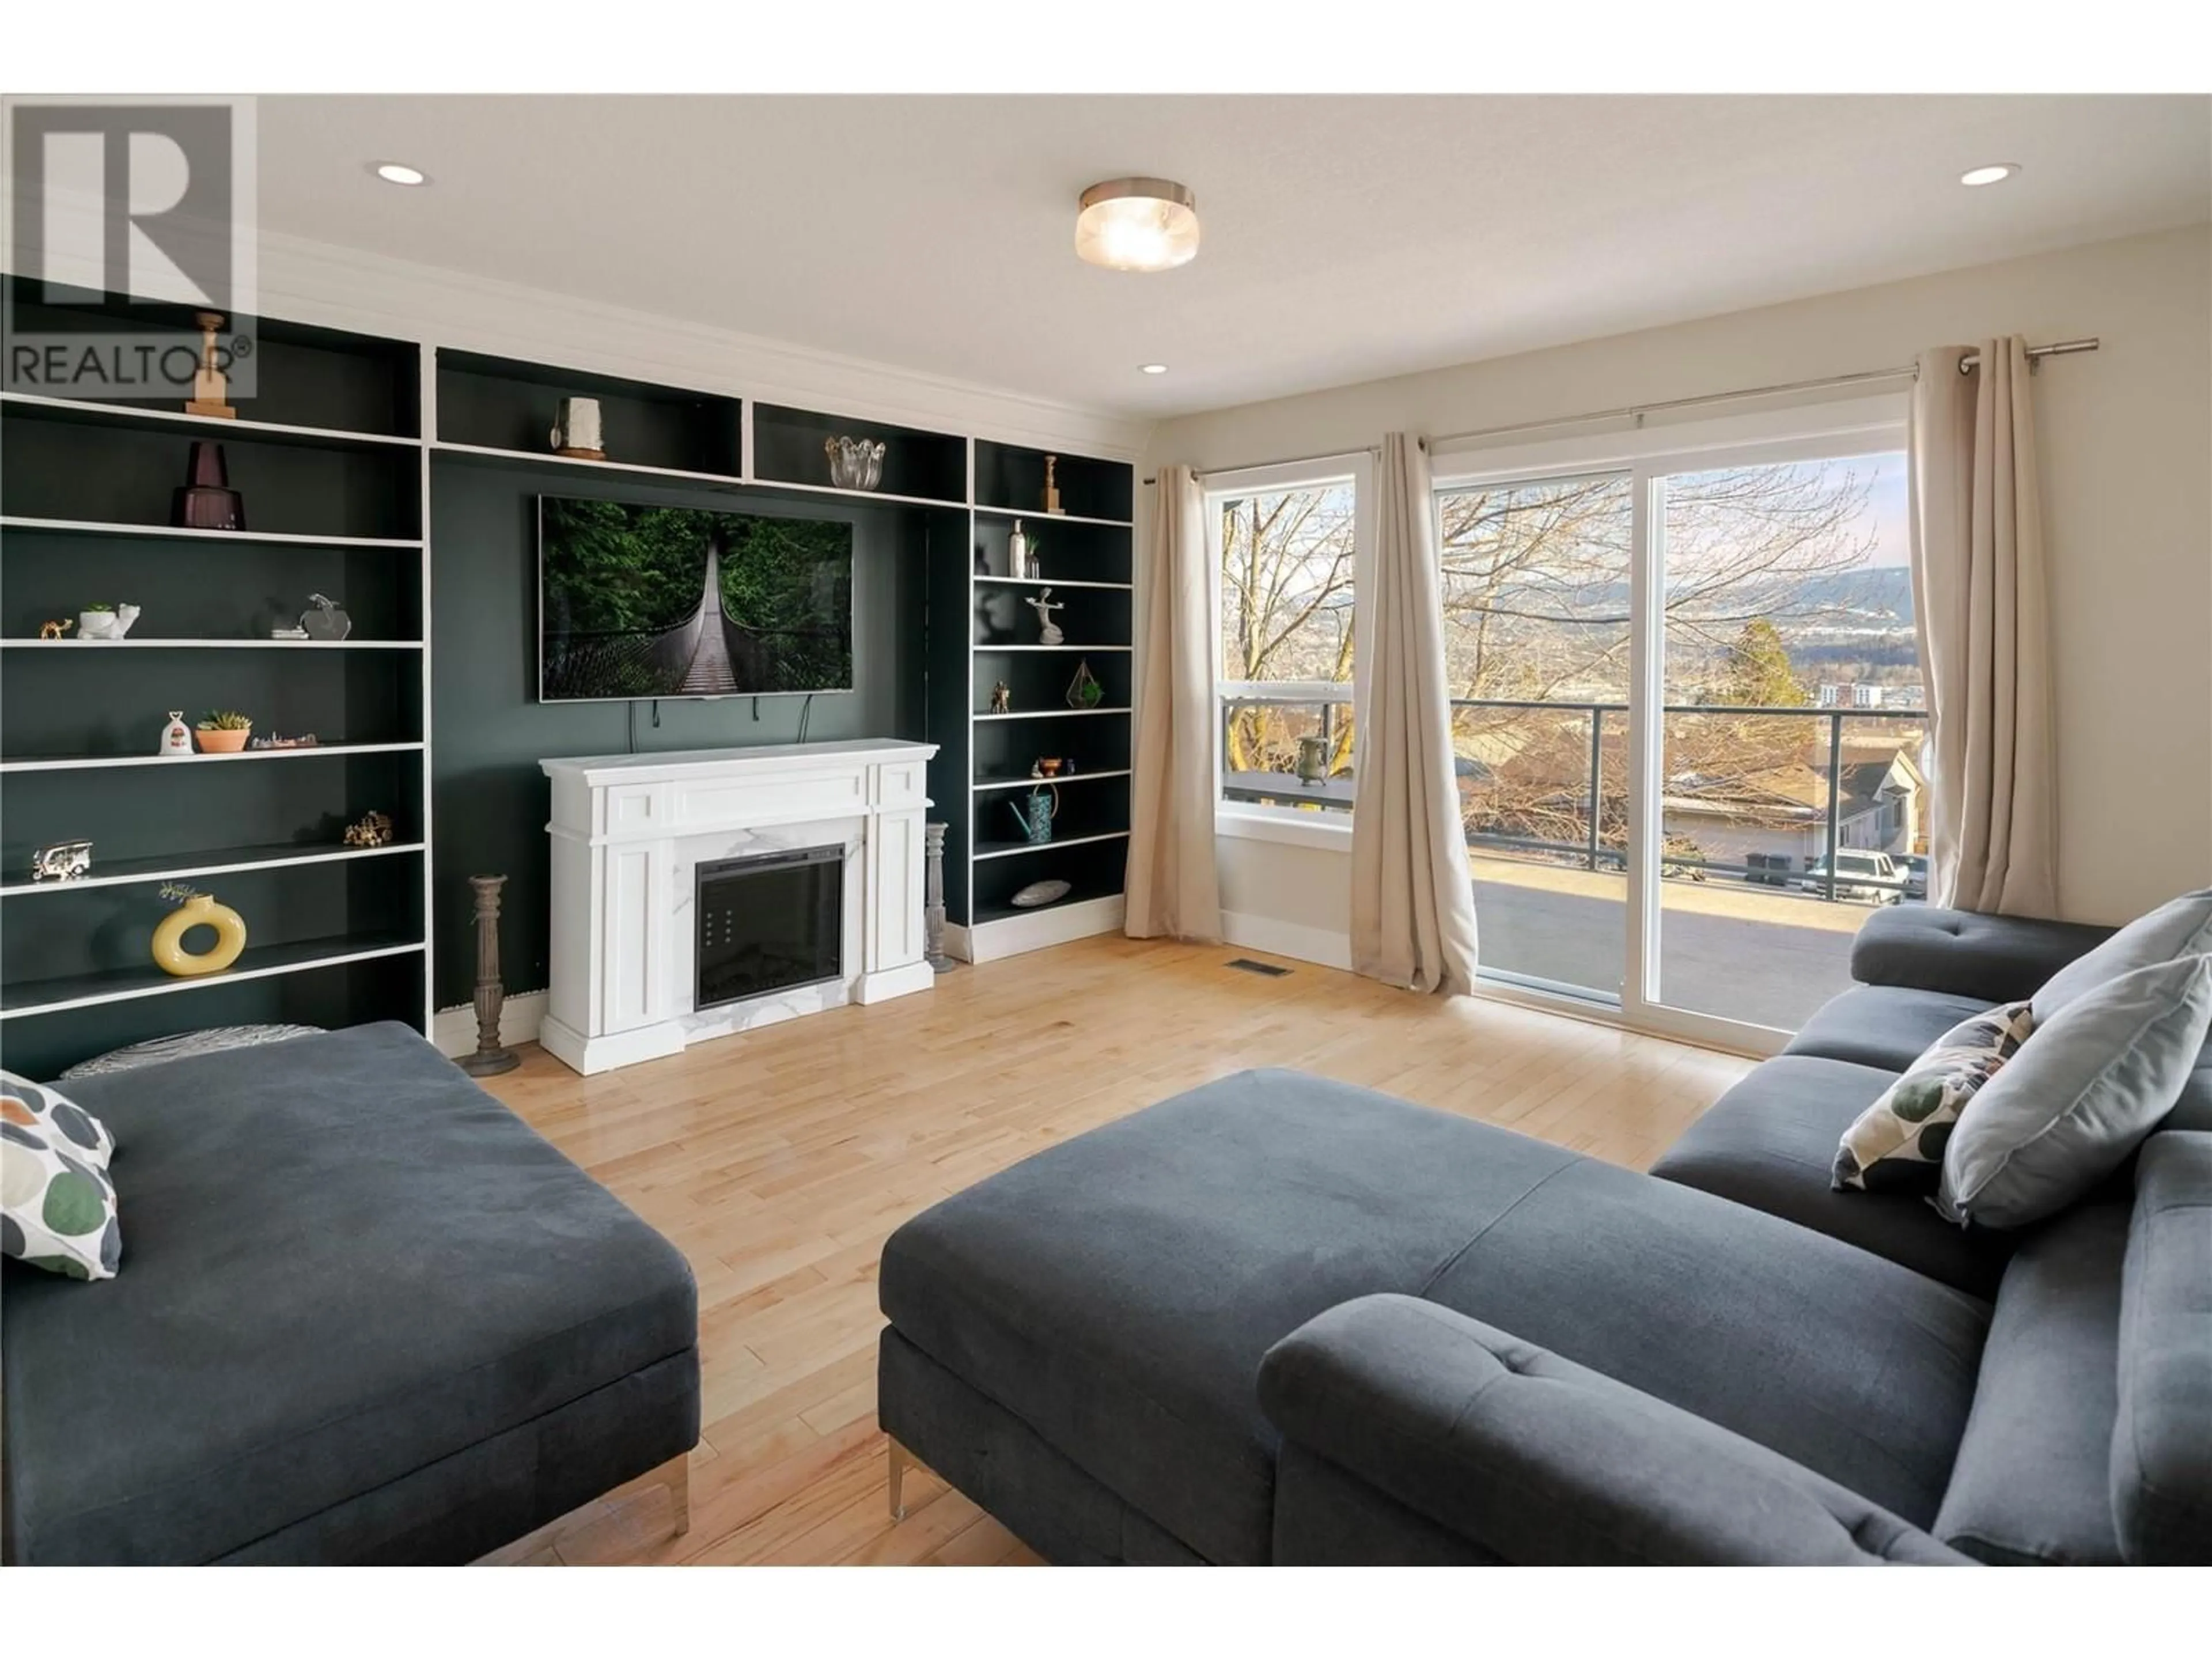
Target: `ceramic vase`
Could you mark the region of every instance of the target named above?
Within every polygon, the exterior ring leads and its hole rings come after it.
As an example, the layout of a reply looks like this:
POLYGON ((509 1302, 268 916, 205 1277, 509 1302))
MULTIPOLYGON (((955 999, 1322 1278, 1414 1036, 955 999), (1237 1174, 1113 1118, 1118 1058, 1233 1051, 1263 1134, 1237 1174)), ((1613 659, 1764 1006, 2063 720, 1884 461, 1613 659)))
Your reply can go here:
POLYGON ((187 483, 176 490, 172 515, 177 526, 193 529, 242 532, 246 528, 241 495, 228 486, 226 464, 221 445, 197 441, 191 447, 187 483))
POLYGON ((155 927, 150 951, 156 966, 177 977, 192 977, 219 972, 232 966, 244 950, 248 934, 240 913, 205 893, 192 895, 155 927), (185 941, 189 931, 204 927, 214 928, 216 940, 210 949, 197 952, 187 950, 185 941))

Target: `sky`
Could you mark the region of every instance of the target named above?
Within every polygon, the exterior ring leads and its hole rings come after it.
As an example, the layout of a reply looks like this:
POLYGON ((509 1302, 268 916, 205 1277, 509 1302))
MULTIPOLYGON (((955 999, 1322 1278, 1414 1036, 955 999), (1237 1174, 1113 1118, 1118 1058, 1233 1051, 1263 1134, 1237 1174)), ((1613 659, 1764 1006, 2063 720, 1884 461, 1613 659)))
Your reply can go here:
POLYGON ((1866 516, 1879 539, 1869 562, 1877 566, 1904 566, 1909 563, 1909 540, 1906 458, 1901 451, 1873 457, 1863 457, 1830 464, 1832 471, 1858 471, 1863 477, 1870 463, 1873 466, 1872 485, 1866 507, 1866 516))

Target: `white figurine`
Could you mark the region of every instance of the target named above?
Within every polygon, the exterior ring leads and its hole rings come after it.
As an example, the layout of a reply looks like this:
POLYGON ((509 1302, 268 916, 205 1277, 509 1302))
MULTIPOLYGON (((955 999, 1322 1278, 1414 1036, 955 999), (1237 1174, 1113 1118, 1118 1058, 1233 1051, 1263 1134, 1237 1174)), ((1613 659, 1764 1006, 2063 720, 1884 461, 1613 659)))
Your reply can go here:
POLYGON ((123 604, 114 607, 102 607, 81 611, 76 632, 81 640, 119 640, 125 637, 142 612, 136 605, 123 604))
POLYGON ((1066 608, 1064 603, 1055 603, 1050 600, 1051 586, 1043 587, 1039 595, 1024 600, 1036 613, 1042 629, 1039 643, 1045 646, 1057 646, 1064 643, 1064 633, 1052 620, 1052 612, 1066 608))

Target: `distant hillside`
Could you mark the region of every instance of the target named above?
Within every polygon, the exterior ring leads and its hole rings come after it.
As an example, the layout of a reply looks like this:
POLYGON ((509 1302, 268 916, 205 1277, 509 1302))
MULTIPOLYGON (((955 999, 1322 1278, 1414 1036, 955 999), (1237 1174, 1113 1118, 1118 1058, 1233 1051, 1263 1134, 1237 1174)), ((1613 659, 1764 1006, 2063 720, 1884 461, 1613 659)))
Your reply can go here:
MULTIPOLYGON (((1740 592, 1745 603, 1729 606, 1733 610, 1764 609, 1778 617, 1832 623, 1858 618, 1877 624, 1892 622, 1909 628, 1914 617, 1910 570, 1904 566, 1881 566, 1788 579, 1747 582, 1740 592)), ((1620 580, 1546 587, 1544 597, 1555 605, 1564 598, 1570 608, 1584 611, 1626 611, 1630 600, 1630 584, 1620 580)))
POLYGON ((1805 577, 1791 585, 1790 595, 1795 610, 1817 607, 1822 610, 1855 613, 1871 620, 1893 619, 1906 626, 1915 619, 1910 569, 1901 566, 1884 566, 1805 577))

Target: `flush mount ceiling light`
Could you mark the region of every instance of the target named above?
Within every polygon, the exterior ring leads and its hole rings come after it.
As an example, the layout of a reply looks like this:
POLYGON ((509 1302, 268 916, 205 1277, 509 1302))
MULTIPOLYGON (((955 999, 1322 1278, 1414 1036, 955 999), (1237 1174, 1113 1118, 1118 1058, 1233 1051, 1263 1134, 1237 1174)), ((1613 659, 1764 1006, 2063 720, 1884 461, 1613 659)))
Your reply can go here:
POLYGON ((377 177, 386 182, 399 185, 412 186, 426 185, 428 181, 428 175, 416 168, 396 162, 383 162, 373 165, 372 170, 377 177))
POLYGON ((1188 263, 1199 251, 1200 227, 1193 191, 1182 185, 1158 178, 1127 178, 1095 184, 1081 194, 1075 240, 1076 252, 1085 261, 1112 270, 1146 272, 1164 270, 1188 263))
POLYGON ((1148 375, 1160 375, 1168 372, 1168 364, 1153 362, 1139 365, 1139 372, 1148 375))
POLYGON ((1969 187, 1977 187, 2001 182, 2021 171, 2018 163, 1999 162, 1976 167, 1960 174, 1960 183, 1969 187))

